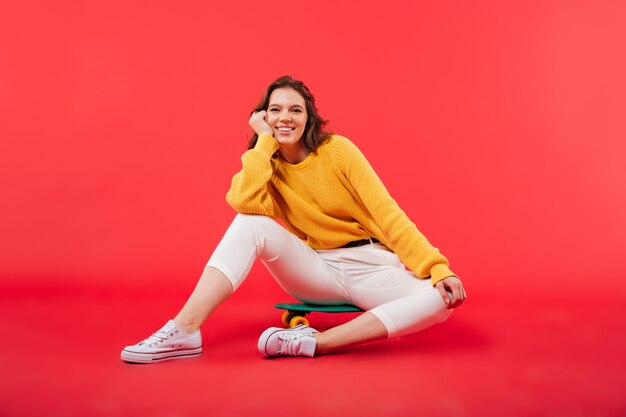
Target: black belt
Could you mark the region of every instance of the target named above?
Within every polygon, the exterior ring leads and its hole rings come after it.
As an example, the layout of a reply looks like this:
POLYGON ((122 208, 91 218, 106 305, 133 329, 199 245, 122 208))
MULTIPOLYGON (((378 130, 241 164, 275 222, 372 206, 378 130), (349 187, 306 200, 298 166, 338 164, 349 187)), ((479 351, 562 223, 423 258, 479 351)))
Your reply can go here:
POLYGON ((340 248, 346 248, 357 247, 365 245, 372 243, 379 243, 381 242, 377 239, 372 237, 373 238, 368 239, 364 239, 350 242, 344 245, 339 247, 340 248))

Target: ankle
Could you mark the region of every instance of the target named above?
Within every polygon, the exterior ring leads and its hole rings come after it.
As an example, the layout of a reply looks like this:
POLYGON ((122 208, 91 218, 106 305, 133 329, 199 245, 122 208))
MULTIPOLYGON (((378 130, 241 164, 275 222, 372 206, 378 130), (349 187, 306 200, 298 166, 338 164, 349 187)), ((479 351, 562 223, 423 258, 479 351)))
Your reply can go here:
POLYGON ((183 333, 187 335, 191 335, 196 332, 199 328, 200 326, 192 322, 180 320, 179 318, 173 318, 174 322, 177 328, 183 333))
POLYGON ((315 356, 320 355, 327 353, 327 350, 324 342, 324 338, 322 334, 323 333, 314 333, 313 336, 314 337, 316 341, 315 352, 315 356))

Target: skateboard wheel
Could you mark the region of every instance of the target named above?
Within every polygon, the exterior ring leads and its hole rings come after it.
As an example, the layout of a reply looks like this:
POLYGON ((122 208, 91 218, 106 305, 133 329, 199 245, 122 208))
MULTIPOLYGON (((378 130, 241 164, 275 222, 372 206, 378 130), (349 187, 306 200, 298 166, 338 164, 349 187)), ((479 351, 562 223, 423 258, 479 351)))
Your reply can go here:
POLYGON ((284 326, 288 326, 290 325, 290 321, 292 317, 293 316, 291 312, 287 311, 284 311, 281 317, 281 321, 284 326))
POLYGON ((305 317, 299 316, 295 316, 289 320, 289 327, 296 327, 297 325, 304 324, 305 326, 309 326, 309 322, 305 317))

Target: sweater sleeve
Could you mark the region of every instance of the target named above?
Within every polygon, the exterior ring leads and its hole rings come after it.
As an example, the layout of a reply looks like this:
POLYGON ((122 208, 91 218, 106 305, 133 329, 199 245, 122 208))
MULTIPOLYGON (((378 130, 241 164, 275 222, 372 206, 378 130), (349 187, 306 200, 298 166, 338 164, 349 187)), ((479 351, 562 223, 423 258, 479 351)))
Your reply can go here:
POLYGON ((358 148, 346 138, 340 138, 338 145, 339 166, 379 228, 384 235, 376 237, 382 241, 395 253, 400 257, 401 261, 419 277, 424 278, 430 277, 433 285, 437 282, 454 274, 449 268, 448 260, 434 247, 430 243, 393 199, 367 160, 358 148))
POLYGON ((280 209, 274 197, 270 182, 273 172, 271 158, 279 147, 277 140, 269 135, 260 135, 254 148, 247 151, 242 155, 242 169, 233 177, 231 186, 225 198, 232 208, 241 213, 265 215, 274 218, 280 217, 280 209))

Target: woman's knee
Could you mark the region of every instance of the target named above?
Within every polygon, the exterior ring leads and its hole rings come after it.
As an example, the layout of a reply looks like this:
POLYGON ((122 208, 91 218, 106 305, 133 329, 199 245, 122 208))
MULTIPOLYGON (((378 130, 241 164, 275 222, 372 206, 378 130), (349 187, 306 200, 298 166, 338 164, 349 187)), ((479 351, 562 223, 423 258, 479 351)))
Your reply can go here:
POLYGON ((233 225, 241 229, 255 231, 263 231, 267 233, 277 227, 280 227, 280 225, 270 217, 262 215, 250 214, 238 213, 233 221, 233 225))
POLYGON ((274 220, 268 216, 255 214, 238 213, 235 217, 234 221, 241 223, 256 224, 262 224, 270 222, 274 224, 274 220))
POLYGON ((441 296, 438 290, 431 287, 430 295, 433 300, 432 315, 433 318, 436 323, 443 322, 451 315, 454 310, 447 305, 441 296))
POLYGON ((238 213, 230 224, 228 232, 231 233, 241 234, 258 237, 262 236, 270 232, 274 227, 279 226, 274 220, 267 216, 250 214, 238 213))
POLYGON ((389 332, 389 337, 393 337, 402 336, 420 331, 435 324, 443 322, 452 314, 453 310, 448 307, 439 294, 437 290, 428 288, 427 287, 394 301, 386 303, 377 307, 372 310, 381 320, 389 332))

